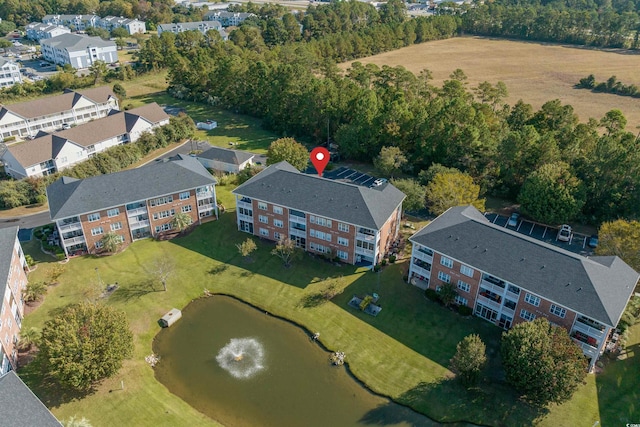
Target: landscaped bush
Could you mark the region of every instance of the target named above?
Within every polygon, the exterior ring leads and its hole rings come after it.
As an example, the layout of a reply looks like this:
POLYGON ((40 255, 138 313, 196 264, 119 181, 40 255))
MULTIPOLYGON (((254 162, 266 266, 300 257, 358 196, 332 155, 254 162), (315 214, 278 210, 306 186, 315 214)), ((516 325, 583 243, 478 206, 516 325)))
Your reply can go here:
POLYGON ((473 311, 472 308, 465 305, 459 305, 458 308, 458 313, 463 316, 468 316, 472 315, 473 311))
POLYGON ((439 302, 440 300, 439 294, 435 290, 431 289, 426 289, 425 291, 425 295, 429 300, 439 302))
POLYGON ((396 259, 397 259, 396 255, 390 255, 389 258, 389 263, 395 263, 396 259))

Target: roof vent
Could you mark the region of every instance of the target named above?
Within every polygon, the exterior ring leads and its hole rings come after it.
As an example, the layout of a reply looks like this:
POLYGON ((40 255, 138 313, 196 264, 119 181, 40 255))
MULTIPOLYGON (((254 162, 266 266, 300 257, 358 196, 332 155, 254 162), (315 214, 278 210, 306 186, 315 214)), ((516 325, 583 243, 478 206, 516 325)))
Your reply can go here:
POLYGON ((582 287, 580 287, 575 291, 578 292, 582 290, 582 287))
POLYGON ((476 245, 475 244, 474 249, 476 249, 480 246, 476 245))
POLYGON ((447 237, 449 238, 452 238, 453 236, 451 234, 447 237))
POLYGON ((525 256, 524 258, 523 256, 520 261, 521 261, 521 262, 526 260, 525 256))
POLYGON ((569 287, 571 284, 571 282, 568 282, 565 286, 565 287, 569 287))
POLYGON ((542 264, 541 269, 544 269, 545 267, 545 265, 543 265, 542 264))
POLYGON ((488 249, 486 248, 482 251, 484 252, 488 252, 488 249))
POLYGON ((459 237, 456 237, 455 240, 458 241, 459 239, 459 237))

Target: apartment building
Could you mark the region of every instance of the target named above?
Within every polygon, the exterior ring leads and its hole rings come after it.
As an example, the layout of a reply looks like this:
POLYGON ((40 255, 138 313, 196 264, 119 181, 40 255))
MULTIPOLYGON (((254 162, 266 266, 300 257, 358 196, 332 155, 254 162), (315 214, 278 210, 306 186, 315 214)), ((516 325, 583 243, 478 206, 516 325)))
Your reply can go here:
POLYGON ((70 28, 76 31, 82 31, 88 28, 97 26, 100 17, 96 15, 76 15, 72 14, 66 15, 46 15, 42 18, 42 22, 46 24, 57 25, 62 25, 70 28))
POLYGON ((17 368, 17 345, 20 335, 21 323, 24 316, 24 304, 22 293, 27 284, 27 264, 18 237, 18 226, 0 229, 0 375, 17 368))
POLYGON ((165 24, 157 24, 157 32, 159 37, 164 32, 170 32, 176 34, 187 31, 198 31, 206 35, 207 31, 213 30, 218 31, 223 39, 224 40, 228 40, 228 35, 219 21, 199 21, 197 22, 171 23, 165 24))
POLYGON ((79 126, 49 134, 44 133, 34 139, 7 146, 6 150, 0 154, 0 159, 4 163, 6 173, 16 179, 45 176, 60 171, 78 164, 111 147, 137 141, 144 132, 149 132, 156 128, 169 123, 169 117, 157 103, 152 103, 144 106, 126 111, 113 111, 106 117, 83 124, 79 126))
POLYGON ((221 11, 215 10, 206 13, 205 18, 210 21, 216 21, 220 22, 223 27, 238 26, 247 19, 256 15, 252 13, 233 12, 225 11, 221 11))
POLYGON ((158 161, 135 169, 80 180, 68 177, 62 177, 47 187, 50 217, 57 227, 66 256, 100 252, 103 246, 101 240, 106 233, 113 232, 119 235, 125 246, 139 239, 161 236, 172 230, 172 221, 177 212, 189 214, 194 224, 217 217, 217 203, 215 191, 215 180, 195 158, 179 155, 174 159, 158 161))
POLYGON ((12 86, 17 83, 22 83, 22 78, 19 66, 16 62, 0 58, 0 88, 4 88, 12 86))
POLYGON ((5 138, 12 136, 23 138, 36 135, 40 131, 51 131, 61 128, 62 124, 76 125, 95 119, 105 117, 113 110, 119 110, 118 99, 108 86, 78 91, 67 89, 61 95, 41 98, 35 100, 7 105, 3 105, 0 109, 0 137, 5 138))
POLYGON ((121 17, 107 16, 98 20, 96 25, 107 30, 111 32, 114 28, 123 28, 127 30, 130 35, 138 33, 146 33, 146 26, 145 22, 136 19, 132 19, 121 17))
POLYGON ((62 25, 45 24, 45 23, 34 22, 29 24, 25 27, 26 33, 26 37, 31 40, 39 41, 44 39, 48 39, 64 34, 70 34, 72 30, 62 25))
POLYGON ((113 63, 118 61, 118 56, 116 44, 112 41, 106 41, 98 37, 92 37, 84 35, 72 34, 63 34, 58 36, 40 41, 42 56, 49 61, 62 66, 68 64, 77 69, 84 69, 89 67, 97 61, 102 61, 106 63, 113 63))
POLYGON ((286 161, 270 166, 235 189, 237 224, 239 230, 276 242, 282 238, 290 238, 303 250, 319 254, 333 253, 345 263, 371 265, 378 263, 392 248, 398 236, 403 202, 406 195, 389 183, 373 188, 364 187, 301 173, 286 161))
POLYGON ((448 210, 409 239, 413 244, 409 275, 409 282, 421 288, 438 290, 446 282, 456 286, 458 295, 455 302, 473 308, 474 314, 506 330, 519 323, 541 317, 567 329, 575 342, 579 345, 590 362, 590 370, 604 350, 630 299, 640 275, 616 256, 601 256, 585 257, 491 223, 473 206, 459 206, 448 210))

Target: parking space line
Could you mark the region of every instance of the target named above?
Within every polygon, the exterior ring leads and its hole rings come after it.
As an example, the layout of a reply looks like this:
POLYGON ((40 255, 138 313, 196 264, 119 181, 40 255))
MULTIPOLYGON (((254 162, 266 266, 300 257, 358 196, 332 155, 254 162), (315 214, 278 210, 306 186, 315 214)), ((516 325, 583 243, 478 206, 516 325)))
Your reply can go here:
POLYGON ((531 228, 529 232, 529 235, 531 235, 534 229, 535 225, 534 223, 531 223, 531 228))
POLYGON ((542 237, 543 240, 545 238, 547 229, 548 227, 545 226, 544 229, 545 227, 542 237))
POLYGON ((517 231, 519 232, 521 225, 522 227, 523 221, 520 221, 516 229, 516 231, 517 231))
POLYGON ((492 222, 493 223, 495 224, 495 223, 498 218, 498 216, 497 213, 492 222))

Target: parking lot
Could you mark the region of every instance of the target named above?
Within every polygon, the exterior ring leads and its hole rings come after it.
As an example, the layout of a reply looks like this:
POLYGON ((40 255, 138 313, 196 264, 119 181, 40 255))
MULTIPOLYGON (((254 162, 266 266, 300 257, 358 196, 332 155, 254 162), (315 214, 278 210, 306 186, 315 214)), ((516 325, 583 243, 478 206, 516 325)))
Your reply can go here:
MULTIPOLYGON (((364 173, 359 172, 353 169, 345 167, 340 167, 336 169, 331 171, 327 171, 323 173, 323 177, 326 178, 354 184, 369 187, 375 182, 377 178, 364 173)), ((315 168, 310 173, 316 173, 315 168)))
POLYGON ((583 235, 575 232, 574 231, 568 243, 557 240, 558 228, 535 223, 531 221, 519 219, 515 227, 508 225, 509 217, 493 213, 485 213, 485 217, 494 224, 516 231, 520 233, 559 247, 584 256, 589 256, 593 255, 593 249, 588 246, 589 236, 583 235))

